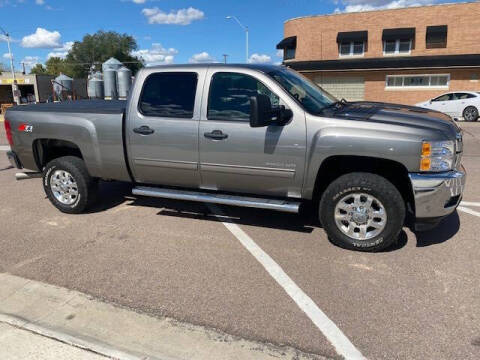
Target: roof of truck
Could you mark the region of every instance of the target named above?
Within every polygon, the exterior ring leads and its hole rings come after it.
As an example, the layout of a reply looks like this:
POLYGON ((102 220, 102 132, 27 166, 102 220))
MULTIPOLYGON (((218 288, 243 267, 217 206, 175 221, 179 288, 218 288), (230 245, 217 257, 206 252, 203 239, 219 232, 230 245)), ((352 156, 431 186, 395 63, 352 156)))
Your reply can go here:
POLYGON ((263 72, 268 72, 277 69, 282 66, 278 65, 266 64, 233 64, 211 63, 206 63, 204 64, 192 64, 170 65, 165 65, 149 66, 144 68, 145 70, 154 69, 174 69, 178 68, 179 69, 188 68, 192 69, 205 68, 225 68, 250 69, 255 70, 263 72))

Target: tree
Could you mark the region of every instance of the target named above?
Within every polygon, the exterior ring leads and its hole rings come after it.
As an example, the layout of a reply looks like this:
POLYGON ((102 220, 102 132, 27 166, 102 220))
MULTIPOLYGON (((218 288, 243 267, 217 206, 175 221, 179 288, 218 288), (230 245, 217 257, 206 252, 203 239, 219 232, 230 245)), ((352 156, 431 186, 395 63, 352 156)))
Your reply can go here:
POLYGON ((115 58, 122 62, 135 73, 143 66, 143 61, 131 55, 132 52, 138 48, 136 41, 132 36, 111 31, 109 32, 99 31, 92 35, 88 34, 83 37, 82 41, 78 41, 74 43, 66 58, 66 62, 72 76, 78 78, 83 78, 87 76, 91 65, 95 64, 97 70, 100 70, 100 65, 111 57, 115 58))
POLYGON ((41 64, 36 64, 35 66, 31 68, 30 73, 31 74, 42 75, 47 74, 47 69, 41 64))
POLYGON ((57 57, 51 57, 45 62, 46 68, 46 73, 50 75, 57 76, 61 74, 62 73, 71 77, 73 77, 73 72, 71 66, 68 65, 64 59, 57 57))

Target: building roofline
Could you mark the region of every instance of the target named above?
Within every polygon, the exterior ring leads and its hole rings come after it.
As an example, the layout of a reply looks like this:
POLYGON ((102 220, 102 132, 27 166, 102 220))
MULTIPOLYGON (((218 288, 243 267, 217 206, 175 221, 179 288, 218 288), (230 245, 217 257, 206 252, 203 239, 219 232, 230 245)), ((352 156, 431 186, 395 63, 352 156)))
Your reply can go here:
POLYGON ((429 7, 434 7, 445 6, 458 5, 458 6, 477 3, 480 5, 479 1, 473 0, 469 1, 444 3, 439 4, 421 5, 416 5, 405 7, 390 9, 377 9, 361 11, 353 12, 341 12, 329 14, 306 15, 293 18, 284 21, 284 25, 285 24, 292 21, 311 18, 319 18, 337 16, 365 13, 370 13, 392 11, 400 11, 410 9, 424 8, 429 7))

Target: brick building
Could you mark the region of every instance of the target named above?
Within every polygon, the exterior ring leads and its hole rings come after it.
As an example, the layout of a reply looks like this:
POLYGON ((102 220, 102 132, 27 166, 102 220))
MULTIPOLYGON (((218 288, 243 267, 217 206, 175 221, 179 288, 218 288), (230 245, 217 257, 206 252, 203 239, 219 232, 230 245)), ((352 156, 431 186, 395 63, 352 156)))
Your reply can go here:
POLYGON ((471 2, 353 13, 345 13, 297 18, 286 21, 284 31, 284 38, 276 47, 284 50, 284 64, 303 73, 328 91, 340 98, 351 100, 381 101, 408 104, 412 104, 429 99, 448 91, 467 90, 480 91, 480 2, 471 2))

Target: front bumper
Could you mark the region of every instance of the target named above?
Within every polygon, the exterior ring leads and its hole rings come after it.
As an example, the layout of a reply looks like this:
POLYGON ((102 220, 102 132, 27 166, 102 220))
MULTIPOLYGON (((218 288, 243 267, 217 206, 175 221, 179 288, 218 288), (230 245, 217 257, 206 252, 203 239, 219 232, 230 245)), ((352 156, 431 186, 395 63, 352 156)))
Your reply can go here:
POLYGON ((22 169, 23 167, 18 157, 15 152, 11 151, 8 151, 7 153, 7 157, 9 161, 12 166, 18 168, 18 169, 22 169))
POLYGON ((466 181, 466 172, 462 165, 458 170, 451 171, 443 173, 410 173, 409 175, 411 182, 414 195, 415 205, 415 215, 418 220, 444 217, 454 212, 461 201, 466 181))

